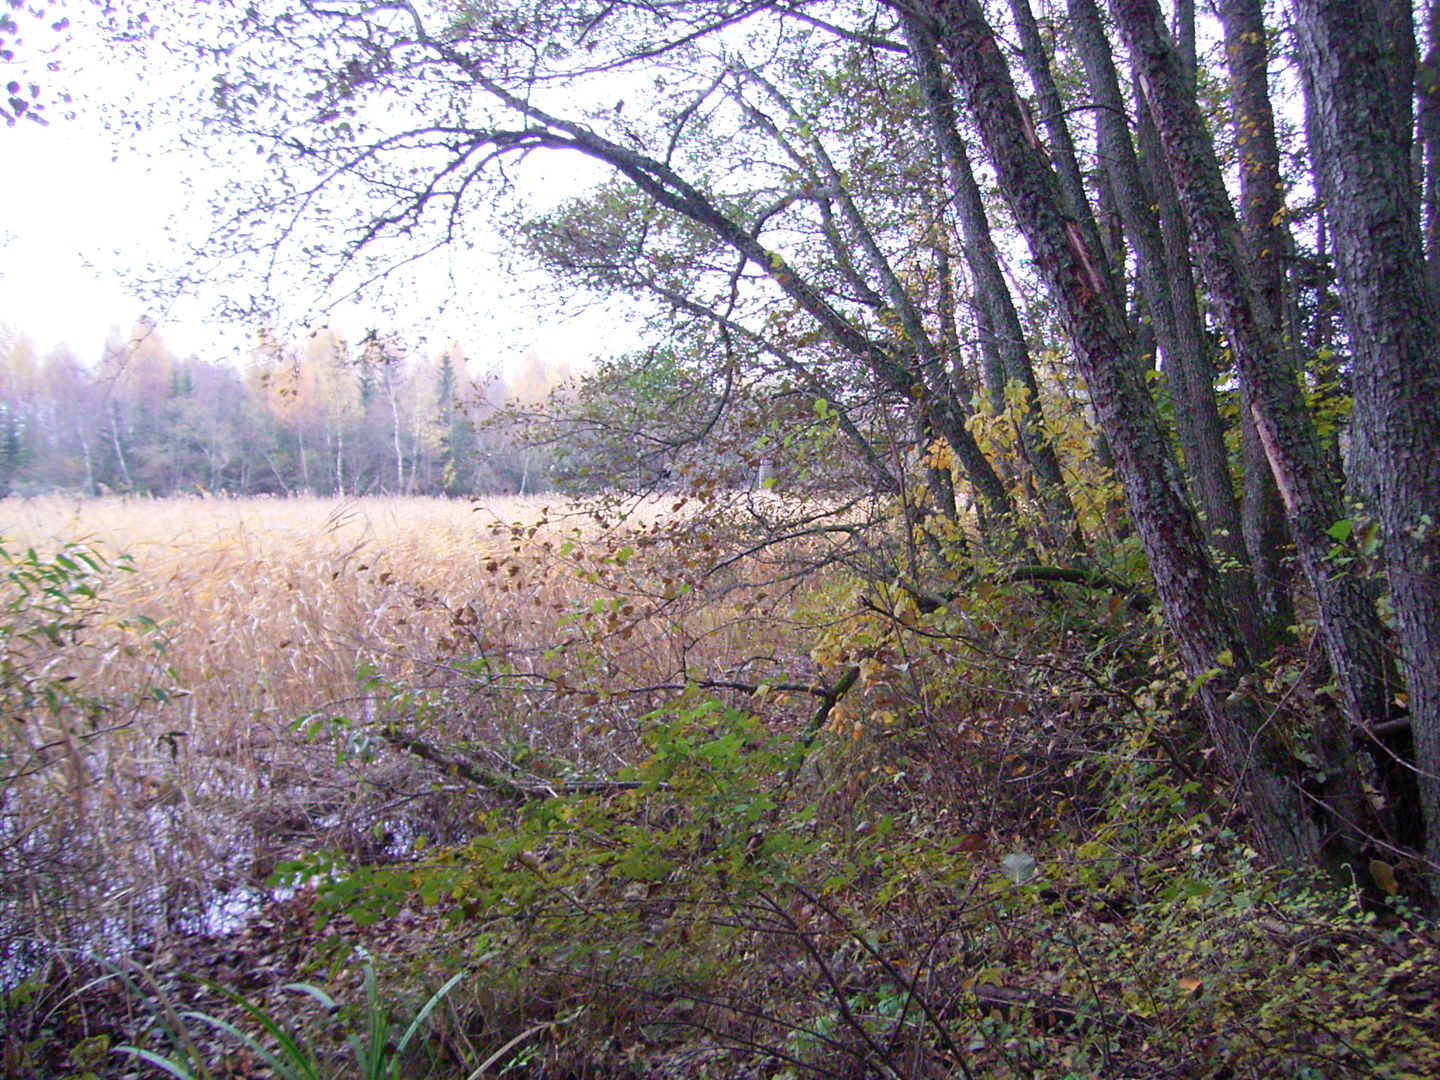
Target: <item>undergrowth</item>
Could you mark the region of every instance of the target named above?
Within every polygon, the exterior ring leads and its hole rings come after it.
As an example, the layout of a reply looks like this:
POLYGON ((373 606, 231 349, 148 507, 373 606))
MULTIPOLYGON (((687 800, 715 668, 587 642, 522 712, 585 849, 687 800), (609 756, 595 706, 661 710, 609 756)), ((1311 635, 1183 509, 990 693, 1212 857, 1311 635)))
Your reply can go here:
MULTIPOLYGON (((282 983, 309 985, 377 1040, 379 1014, 388 1046, 412 1036, 396 1075, 421 1076, 656 1077, 1427 1077, 1440 1073, 1440 958, 1433 926, 1406 907, 1401 887, 1382 904, 1340 885, 1280 876, 1250 846, 1244 807, 1206 765, 1210 749, 1187 683, 1143 601, 1143 579, 1121 549, 1102 584, 956 574, 943 604, 923 604, 900 574, 861 574, 861 559, 836 562, 832 534, 793 531, 791 544, 736 558, 746 545, 714 510, 688 517, 637 524, 547 518, 496 522, 464 582, 360 553, 336 563, 336 588, 373 600, 373 633, 401 634, 401 618, 423 629, 404 646, 353 648, 347 683, 294 710, 283 751, 318 781, 368 790, 371 800, 335 803, 338 814, 397 802, 425 809, 406 818, 361 813, 362 829, 388 831, 371 847, 313 828, 270 863, 271 887, 293 892, 291 932, 304 941, 288 977, 171 1008, 188 1030, 228 1033, 214 1017, 276 1054, 266 1017, 307 1048, 318 1076, 352 1075, 329 1010, 298 1009, 282 983), (357 947, 375 955, 369 983, 356 982, 357 947), (426 1024, 406 1027, 431 1002, 426 1024)), ((79 1074, 108 1075, 122 1040, 170 1055, 155 1023, 164 995, 135 978, 129 1022, 79 1074)), ((8 1016, 32 1015, 56 984, 31 981, 9 989, 8 1016)), ((1307 650, 1298 646, 1267 673, 1277 685, 1301 685, 1307 650)), ((10 1075, 38 1075, 37 1066, 9 1062, 10 1075)))

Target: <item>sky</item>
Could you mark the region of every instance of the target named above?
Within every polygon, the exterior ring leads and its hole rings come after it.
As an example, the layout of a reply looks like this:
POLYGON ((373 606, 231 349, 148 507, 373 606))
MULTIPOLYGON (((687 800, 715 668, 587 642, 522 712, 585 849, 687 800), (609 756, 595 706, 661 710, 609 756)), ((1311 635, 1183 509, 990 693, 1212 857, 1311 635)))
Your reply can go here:
MULTIPOLYGON (((55 51, 74 102, 68 119, 60 103, 49 106, 50 125, 23 122, 0 131, 0 324, 29 338, 42 354, 64 342, 84 361, 98 359, 112 329, 126 334, 142 315, 152 315, 172 352, 205 358, 243 360, 253 340, 252 328, 217 321, 211 314, 216 296, 199 293, 162 308, 126 283, 126 270, 165 255, 167 224, 190 236, 204 234, 204 218, 183 213, 190 196, 185 178, 204 184, 203 163, 175 152, 159 154, 147 148, 165 140, 148 136, 118 140, 103 124, 98 104, 136 89, 137 77, 85 47, 83 29, 55 51)), ((437 273, 431 297, 422 284, 403 331, 412 347, 431 353, 458 339, 475 365, 486 370, 512 370, 528 352, 537 352, 546 363, 581 370, 598 357, 635 347, 637 332, 612 312, 583 310, 567 318, 534 309, 519 295, 516 282, 496 280, 488 288, 472 289, 464 306, 448 305, 437 273)), ((556 197, 581 190, 598 178, 581 163, 551 157, 521 171, 524 182, 556 197)), ((385 317, 354 305, 341 305, 328 320, 353 340, 373 327, 388 329, 385 317)), ((163 93, 162 76, 152 72, 140 92, 163 93)))
MULTIPOLYGON (((127 257, 150 249, 181 194, 174 173, 159 163, 131 157, 112 160, 109 137, 86 116, 70 122, 59 118, 46 127, 24 122, 0 133, 8 166, 0 171, 0 321, 26 334, 43 351, 65 342, 82 354, 99 350, 112 326, 128 329, 150 306, 125 287, 115 268, 127 264, 127 257)), ((172 346, 184 352, 212 347, 212 330, 204 325, 198 309, 162 314, 172 346)))

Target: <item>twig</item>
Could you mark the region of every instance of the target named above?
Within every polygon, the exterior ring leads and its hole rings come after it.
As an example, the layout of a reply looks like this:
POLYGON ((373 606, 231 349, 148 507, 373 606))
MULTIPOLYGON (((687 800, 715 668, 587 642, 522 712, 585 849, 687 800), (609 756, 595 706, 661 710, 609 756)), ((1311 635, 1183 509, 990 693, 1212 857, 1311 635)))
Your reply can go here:
POLYGON ((382 736, 386 742, 396 748, 436 765, 470 783, 519 803, 571 794, 594 794, 637 789, 644 786, 642 782, 610 779, 517 781, 497 771, 485 768, 472 760, 445 751, 417 737, 391 726, 383 729, 382 736))

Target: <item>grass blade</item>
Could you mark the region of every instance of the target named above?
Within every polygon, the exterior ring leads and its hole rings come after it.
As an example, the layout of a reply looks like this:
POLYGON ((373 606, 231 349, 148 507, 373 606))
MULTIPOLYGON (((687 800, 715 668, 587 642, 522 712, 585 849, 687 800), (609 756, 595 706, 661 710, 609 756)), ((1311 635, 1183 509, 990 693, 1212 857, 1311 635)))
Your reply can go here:
POLYGON ((402 1052, 430 1014, 441 1001, 465 976, 468 972, 462 970, 454 975, 438 990, 431 997, 416 1015, 405 1032, 397 1045, 396 1050, 397 1055, 402 1052))
POLYGON ((197 1080, 197 1074, 182 1064, 152 1051, 126 1044, 115 1047, 115 1052, 135 1056, 181 1080, 197 1080))
POLYGON ((492 1054, 483 1062, 468 1076, 466 1080, 478 1080, 494 1065, 513 1049, 534 1035, 557 1025, 561 1021, 548 1021, 533 1026, 512 1038, 492 1054))

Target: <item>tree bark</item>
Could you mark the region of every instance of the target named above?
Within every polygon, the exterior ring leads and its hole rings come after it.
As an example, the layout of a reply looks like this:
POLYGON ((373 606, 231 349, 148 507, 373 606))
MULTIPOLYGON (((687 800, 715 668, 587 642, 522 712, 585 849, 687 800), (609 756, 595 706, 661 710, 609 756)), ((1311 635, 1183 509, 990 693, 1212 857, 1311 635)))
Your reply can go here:
POLYGON ((1221 420, 1214 394, 1215 363, 1199 302, 1192 261, 1193 246, 1145 94, 1138 82, 1135 88, 1137 133, 1144 175, 1153 206, 1158 207, 1175 340, 1166 362, 1166 375, 1175 413, 1176 431, 1208 525, 1221 551, 1238 561, 1245 562, 1240 513, 1235 494, 1221 420))
MULTIPOLYGON (((1251 270, 1260 307, 1277 314, 1286 310, 1287 298, 1280 254, 1293 248, 1286 219, 1283 179, 1268 86, 1268 43, 1260 0, 1218 0, 1217 9, 1225 29, 1225 45, 1231 81, 1232 121, 1240 154, 1241 223, 1253 259, 1251 270)), ((1242 448, 1244 471, 1242 509, 1244 536, 1262 606, 1273 636, 1279 638, 1294 621, 1290 576, 1282 556, 1289 539, 1284 520, 1284 510, 1252 413, 1242 411, 1242 448)), ((1299 371, 1297 341, 1283 333, 1271 362, 1293 379, 1299 371)))
MULTIPOLYGON (((1248 556, 1242 538, 1241 517, 1226 456, 1222 426, 1209 373, 1203 329, 1188 268, 1188 245, 1178 236, 1173 246, 1178 265, 1172 262, 1153 207, 1159 200, 1145 180, 1131 137, 1117 73, 1095 0, 1068 0, 1073 42, 1083 64, 1097 114, 1098 149, 1134 250, 1141 295, 1150 314, 1169 380, 1178 436, 1190 490, 1202 510, 1207 536, 1213 548, 1238 566, 1225 574, 1226 591, 1237 612, 1259 613, 1260 604, 1250 572, 1243 568, 1248 556)), ((1264 656, 1271 644, 1259 618, 1241 618, 1240 624, 1253 655, 1264 656)), ((1175 227, 1184 228, 1169 180, 1162 172, 1156 177, 1165 197, 1162 213, 1175 227)))
MULTIPOLYGON (((960 221, 967 261, 978 295, 982 348, 997 355, 1006 383, 1018 381, 1028 393, 1029 405, 1018 426, 1023 453, 1034 471, 1054 544, 1059 548, 1077 536, 1073 506, 1066 491, 1058 457, 1043 428, 1039 391, 1020 320, 1002 271, 980 191, 969 157, 957 130, 954 106, 933 51, 924 44, 924 32, 915 19, 906 17, 906 32, 930 123, 949 181, 953 206, 960 221)), ((1003 392, 996 406, 1004 408, 1003 392)))
POLYGON ((1021 44, 1022 58, 1037 100, 1042 123, 1049 142, 1049 155, 1068 209, 1082 229, 1089 249, 1097 254, 1097 267, 1108 277, 1117 282, 1091 208, 1072 135, 1065 119, 1063 102, 1051 72, 1049 56, 1028 0, 1009 0, 1021 44))
POLYGON ((1142 376, 1120 305, 1096 263, 1077 224, 1065 215, 1045 152, 1018 107, 1014 86, 994 35, 976 0, 925 0, 922 10, 934 20, 936 32, 993 164, 1001 188, 1059 311, 1112 450, 1168 622, 1204 709, 1224 767, 1245 792, 1262 842, 1276 860, 1295 866, 1312 865, 1320 849, 1320 836, 1292 781, 1294 768, 1277 730, 1246 687, 1253 672, 1242 642, 1218 592, 1205 540, 1189 503, 1142 376), (1216 663, 1226 653, 1234 666, 1216 663))
POLYGON ((1440 304, 1440 0, 1428 0, 1425 6, 1426 46, 1423 62, 1417 68, 1416 97, 1418 105, 1417 132, 1419 136, 1422 168, 1421 177, 1425 259, 1428 285, 1433 302, 1440 304))
MULTIPOLYGON (((1387 720, 1393 688, 1382 646, 1384 630, 1365 585, 1331 556, 1338 543, 1327 531, 1348 515, 1337 486, 1322 467, 1318 439, 1295 374, 1279 369, 1270 360, 1278 352, 1277 314, 1258 304, 1248 270, 1250 262, 1223 180, 1214 148, 1194 97, 1186 93, 1183 68, 1164 28, 1156 0, 1111 0, 1112 10, 1146 94, 1185 213, 1208 292, 1225 329, 1239 366, 1243 404, 1252 414, 1286 508, 1287 519, 1315 598, 1329 658, 1350 719, 1364 729, 1387 720)), ((1359 559, 1354 542, 1338 541, 1342 556, 1359 559)))
POLYGON ((1402 63, 1414 50, 1399 22, 1408 26, 1409 5, 1390 0, 1296 0, 1297 38, 1322 151, 1319 158, 1326 179, 1345 318, 1353 351, 1354 423, 1363 430, 1377 461, 1378 506, 1391 595, 1399 632, 1426 827, 1432 897, 1440 898, 1440 572, 1440 507, 1440 314, 1426 283, 1418 207, 1413 197, 1409 87, 1412 69, 1402 63))

